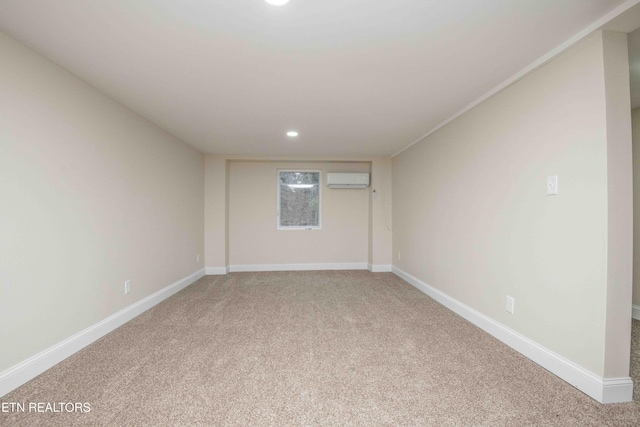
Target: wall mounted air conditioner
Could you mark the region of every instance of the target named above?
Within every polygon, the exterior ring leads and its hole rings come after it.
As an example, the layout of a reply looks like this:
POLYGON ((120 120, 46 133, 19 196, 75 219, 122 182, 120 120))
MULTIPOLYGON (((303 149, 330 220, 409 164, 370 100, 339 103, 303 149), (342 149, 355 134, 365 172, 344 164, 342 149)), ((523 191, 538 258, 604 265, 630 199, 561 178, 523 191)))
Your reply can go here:
POLYGON ((350 189, 367 188, 369 185, 369 173, 327 173, 327 187, 332 188, 346 188, 350 189))

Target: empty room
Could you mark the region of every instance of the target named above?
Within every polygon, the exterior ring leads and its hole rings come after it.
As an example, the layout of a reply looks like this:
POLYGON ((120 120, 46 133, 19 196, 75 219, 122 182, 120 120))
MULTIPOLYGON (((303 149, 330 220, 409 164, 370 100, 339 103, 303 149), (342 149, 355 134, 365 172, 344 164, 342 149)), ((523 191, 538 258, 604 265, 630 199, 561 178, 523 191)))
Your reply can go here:
POLYGON ((71 425, 405 426, 640 425, 640 273, 640 198, 640 0, 492 0, 488 1, 376 0, 111 0, 0 0, 0 426, 71 425))

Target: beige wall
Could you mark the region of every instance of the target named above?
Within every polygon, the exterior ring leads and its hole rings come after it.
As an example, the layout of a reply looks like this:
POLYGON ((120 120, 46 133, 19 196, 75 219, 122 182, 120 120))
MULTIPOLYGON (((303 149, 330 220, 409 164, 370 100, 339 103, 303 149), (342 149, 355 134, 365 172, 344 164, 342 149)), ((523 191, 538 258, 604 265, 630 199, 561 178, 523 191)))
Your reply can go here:
MULTIPOLYGON (((244 164, 244 178, 249 181, 241 186, 241 192, 250 191, 243 188, 257 185, 250 182, 254 173, 251 164, 273 167, 298 165, 306 169, 312 165, 332 171, 341 170, 352 170, 371 173, 371 187, 367 190, 347 190, 347 192, 332 190, 330 202, 337 196, 343 197, 356 194, 361 202, 368 193, 367 218, 357 221, 356 234, 360 240, 363 228, 368 223, 367 234, 366 260, 359 256, 354 258, 350 252, 346 261, 334 256, 332 263, 351 263, 350 259, 359 259, 358 263, 367 263, 373 271, 390 271, 391 262, 391 158, 378 158, 363 160, 340 160, 260 159, 226 156, 206 155, 205 171, 205 261, 208 274, 225 274, 229 265, 229 250, 230 245, 229 231, 230 227, 229 200, 231 191, 229 187, 231 164, 237 169, 237 164, 244 164), (376 189, 376 196, 372 197, 372 189, 376 189)), ((306 255, 307 263, 316 264, 327 263, 324 249, 318 251, 314 250, 306 255)), ((272 209, 262 208, 254 213, 265 216, 261 219, 272 227, 274 222, 272 209)), ((277 190, 277 181, 272 180, 259 184, 265 186, 265 190, 272 193, 277 190)), ((242 221, 234 213, 233 220, 237 231, 242 229, 242 221)), ((265 206, 275 205, 276 201, 263 193, 265 206)), ((234 238, 250 239, 246 233, 241 231, 232 233, 234 238)), ((322 241, 329 245, 330 234, 325 232, 313 238, 322 237, 322 241)), ((337 244, 344 245, 344 235, 335 235, 337 244)), ((361 242, 357 241, 353 243, 357 253, 361 252, 361 242)), ((297 263, 283 258, 281 263, 288 264, 297 263)), ((340 208, 337 217, 341 219, 340 208)), ((353 202, 349 201, 346 206, 350 206, 353 202)), ((257 265, 253 261, 248 265, 257 265)), ((327 190, 324 185, 323 194, 327 190)), ((345 217, 344 221, 352 221, 345 217)))
POLYGON ((210 269, 217 269, 219 275, 228 264, 226 247, 227 231, 226 227, 227 219, 227 188, 226 165, 227 161, 224 157, 211 155, 207 155, 205 163, 205 266, 210 269))
POLYGON ((371 193, 370 218, 369 263, 374 269, 381 268, 392 265, 392 205, 391 182, 392 160, 389 158, 377 158, 372 160, 371 165, 371 191, 375 190, 375 194, 371 193))
POLYGON ((634 197, 634 252, 633 250, 634 262, 633 289, 633 305, 640 307, 640 108, 637 108, 632 111, 633 137, 633 153, 634 197))
MULTIPOLYGON (((611 82, 605 83, 604 49, 606 44, 623 43, 620 37, 607 38, 598 33, 481 104, 395 158, 393 164, 393 253, 395 266, 599 376, 628 376, 630 294, 619 298, 627 301, 625 306, 607 307, 609 244, 608 170, 617 165, 608 164, 608 136, 615 132, 607 123, 607 109, 618 105, 611 82), (559 195, 546 196, 546 177, 550 175, 559 175, 559 195), (615 347, 623 356, 605 369, 605 359, 615 347), (515 297, 515 315, 505 312, 506 295, 515 297), (605 330, 618 327, 623 332, 605 344, 605 330), (613 309, 621 310, 626 316, 626 322, 610 314, 613 309)), ((626 142, 623 134, 616 143, 623 153, 626 142)), ((624 256, 629 255, 623 241, 618 251, 624 256)), ((627 283, 618 283, 622 293, 626 292, 627 283)), ((617 178, 624 184, 626 171, 617 178)))
POLYGON ((231 161, 229 168, 229 265, 235 265, 351 263, 368 263, 369 190, 365 189, 327 189, 326 184, 326 172, 369 172, 370 162, 283 162, 261 161, 231 161), (322 230, 278 230, 276 222, 278 169, 322 170, 322 176, 322 230))
POLYGON ((633 273, 633 203, 632 132, 630 94, 629 59, 626 33, 610 32, 602 32, 604 76, 606 115, 607 181, 607 258, 605 356, 604 377, 609 379, 628 376, 630 359, 631 313, 633 273))
POLYGON ((0 211, 0 368, 1 372, 202 268, 204 262, 196 263, 196 254, 204 255, 204 180, 203 155, 168 134, 12 39, 0 33, 0 181, 1 206, 0 211), (132 279, 132 294, 124 295, 124 282, 132 279))

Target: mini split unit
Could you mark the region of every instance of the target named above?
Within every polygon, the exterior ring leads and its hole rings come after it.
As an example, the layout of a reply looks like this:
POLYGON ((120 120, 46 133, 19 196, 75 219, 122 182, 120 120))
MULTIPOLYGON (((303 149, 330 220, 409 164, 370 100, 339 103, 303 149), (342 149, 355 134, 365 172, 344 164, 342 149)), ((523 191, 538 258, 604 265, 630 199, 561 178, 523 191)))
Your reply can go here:
POLYGON ((352 189, 367 188, 369 185, 369 173, 327 173, 327 188, 343 188, 352 189))

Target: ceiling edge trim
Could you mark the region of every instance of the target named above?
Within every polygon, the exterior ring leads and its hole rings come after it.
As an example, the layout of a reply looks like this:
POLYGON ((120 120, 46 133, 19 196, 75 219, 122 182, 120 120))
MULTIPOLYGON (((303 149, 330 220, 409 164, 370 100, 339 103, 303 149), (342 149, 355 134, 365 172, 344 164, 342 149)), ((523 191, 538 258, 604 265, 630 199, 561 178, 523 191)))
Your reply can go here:
POLYGON ((447 119, 437 125, 426 133, 403 148, 391 156, 392 159, 428 137, 437 131, 465 113, 519 80, 556 57, 610 22, 640 3, 640 0, 628 0, 623 3, 605 15, 544 55, 503 82, 469 104, 447 119))

